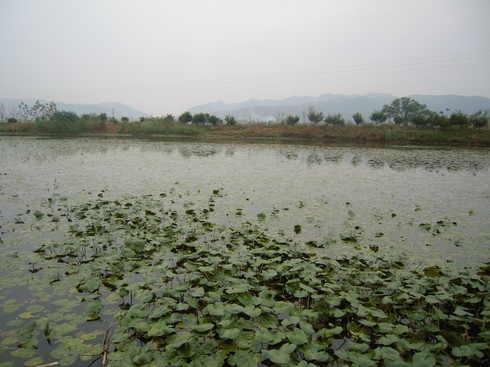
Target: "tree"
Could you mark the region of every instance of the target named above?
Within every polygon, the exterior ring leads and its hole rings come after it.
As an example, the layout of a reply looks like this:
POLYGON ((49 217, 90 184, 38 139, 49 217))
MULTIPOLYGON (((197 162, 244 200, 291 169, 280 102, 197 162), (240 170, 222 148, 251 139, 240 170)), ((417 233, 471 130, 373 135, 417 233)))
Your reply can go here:
POLYGON ((386 114, 389 117, 393 118, 394 122, 398 124, 407 124, 411 121, 414 116, 418 115, 422 115, 428 113, 427 106, 418 102, 410 97, 404 97, 402 98, 396 99, 389 105, 384 105, 381 112, 386 114))
POLYGON ((290 125, 294 125, 298 123, 300 119, 300 117, 296 115, 288 115, 285 120, 286 124, 290 125))
POLYGON ((386 121, 388 117, 386 114, 380 111, 374 111, 370 116, 369 118, 372 122, 377 123, 382 123, 386 121))
POLYGON ((451 114, 449 118, 449 122, 451 126, 468 126, 469 124, 469 117, 465 114, 460 111, 456 111, 452 113, 451 114))
POLYGON ((49 120, 43 119, 37 119, 36 124, 39 130, 50 133, 74 133, 79 132, 85 128, 87 121, 82 120, 80 124, 78 123, 80 120, 79 116, 75 112, 67 111, 56 111, 50 118, 49 120))
POLYGON ((6 119, 6 111, 5 107, 1 102, 0 104, 0 123, 5 121, 4 120, 6 119))
POLYGON ((230 115, 226 115, 224 119, 227 125, 229 126, 233 126, 237 125, 237 122, 234 116, 230 115))
POLYGON ((329 114, 324 118, 325 123, 335 125, 345 125, 345 120, 341 114, 329 114))
POLYGON ((76 122, 79 120, 79 116, 74 112, 68 111, 57 111, 51 116, 50 121, 51 121, 72 122, 76 122))
POLYGON ((480 128, 486 126, 490 120, 490 118, 488 110, 484 112, 480 110, 469 117, 469 122, 472 126, 480 128))
POLYGON ((429 111, 426 113, 413 116, 411 121, 414 125, 419 126, 443 127, 446 127, 449 123, 449 118, 442 113, 438 113, 434 111, 429 111))
POLYGON ((193 118, 192 114, 190 112, 186 111, 179 116, 178 121, 185 124, 192 122, 193 118))
POLYGON ((357 112, 358 113, 355 113, 352 117, 356 125, 360 125, 360 124, 364 123, 364 119, 361 113, 357 112))
POLYGON ((124 116, 122 117, 121 118, 121 122, 125 123, 129 122, 129 118, 125 116, 124 116))
POLYGON ((222 123, 222 120, 216 116, 214 115, 209 115, 208 118, 208 122, 212 125, 218 125, 222 123))
POLYGON ((171 123, 175 121, 175 117, 171 114, 167 114, 163 119, 163 122, 166 123, 171 123))
POLYGON ((315 124, 317 124, 322 121, 324 116, 323 113, 324 112, 318 112, 314 109, 315 108, 311 106, 308 108, 308 112, 307 114, 308 120, 315 124))
POLYGON ((193 116, 192 121, 192 123, 196 125, 203 125, 207 122, 210 115, 206 113, 197 113, 193 116))
POLYGON ((25 120, 46 120, 52 118, 53 114, 57 112, 57 108, 56 104, 52 101, 50 102, 42 103, 38 100, 36 100, 33 106, 29 106, 22 101, 19 105, 19 109, 21 117, 25 120))
POLYGON ((100 113, 99 116, 99 120, 103 122, 105 122, 109 119, 108 118, 106 113, 100 113))

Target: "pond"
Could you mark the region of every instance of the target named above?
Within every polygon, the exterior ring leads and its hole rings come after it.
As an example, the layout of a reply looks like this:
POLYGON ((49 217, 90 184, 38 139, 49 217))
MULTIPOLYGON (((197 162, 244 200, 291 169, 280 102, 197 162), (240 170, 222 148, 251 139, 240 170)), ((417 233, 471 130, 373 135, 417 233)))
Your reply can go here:
MULTIPOLYGON (((490 259, 490 151, 486 149, 450 149, 419 147, 389 147, 381 148, 255 143, 216 143, 122 139, 61 139, 0 136, 0 247, 4 256, 0 270, 0 336, 0 366, 27 365, 33 366, 50 363, 86 366, 105 351, 104 334, 111 328, 125 328, 137 336, 149 333, 147 329, 139 329, 118 312, 134 312, 133 301, 127 301, 129 294, 145 304, 145 294, 136 295, 136 291, 150 291, 147 270, 124 269, 133 277, 118 275, 112 284, 108 279, 117 273, 114 269, 99 271, 101 255, 122 244, 127 245, 129 253, 115 252, 119 256, 136 259, 152 242, 165 241, 150 230, 158 221, 141 224, 142 216, 158 216, 160 225, 168 219, 164 232, 179 225, 164 237, 180 241, 186 254, 195 250, 196 242, 206 243, 208 250, 222 241, 233 243, 239 233, 256 231, 254 241, 264 238, 279 244, 292 243, 308 247, 312 254, 334 259, 355 254, 375 257, 381 254, 403 263, 408 272, 417 269, 442 269, 447 274, 476 269, 490 259), (67 250, 77 236, 86 242, 75 250, 67 250), (127 235, 136 240, 130 244, 127 235)), ((179 264, 177 252, 161 254, 153 248, 140 261, 179 264)), ((176 350, 187 344, 192 332, 211 331, 214 324, 206 323, 191 330, 177 333, 176 350)), ((289 354, 278 348, 261 354, 255 365, 272 361, 278 363, 289 354)), ((138 355, 132 356, 133 363, 141 365, 157 359, 138 355)), ((154 291, 146 302, 155 302, 164 297, 154 291)), ((231 331, 220 333, 222 339, 233 340, 231 331)), ((112 351, 112 362, 121 365, 116 351, 112 351)), ((221 311, 209 307, 210 315, 221 316, 221 311)), ((201 288, 192 283, 198 300, 201 288)), ((292 345, 299 339, 286 333, 292 345)), ((180 275, 169 282, 185 282, 180 275)), ((140 337, 141 348, 148 339, 140 337)))

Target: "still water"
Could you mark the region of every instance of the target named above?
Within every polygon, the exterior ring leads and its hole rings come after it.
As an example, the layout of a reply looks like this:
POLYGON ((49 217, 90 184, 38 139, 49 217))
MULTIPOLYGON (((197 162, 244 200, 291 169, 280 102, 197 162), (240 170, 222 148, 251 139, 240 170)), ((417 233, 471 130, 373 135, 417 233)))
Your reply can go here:
MULTIPOLYGON (((127 196, 138 197, 170 193, 176 205, 184 206, 208 201, 211 194, 215 194, 216 210, 210 214, 209 221, 234 228, 246 222, 259 223, 272 237, 276 234, 291 241, 308 243, 315 249, 334 257, 353 251, 396 255, 412 268, 438 265, 451 272, 476 267, 490 260, 490 151, 481 149, 444 149, 409 147, 372 148, 254 143, 243 144, 107 139, 49 139, 18 137, 0 137, 0 243, 3 259, 0 265, 0 362, 34 365, 63 358, 63 349, 57 354, 42 336, 36 348, 17 348, 19 335, 36 319, 35 330, 49 327, 47 314, 65 334, 78 333, 86 326, 84 316, 79 321, 63 317, 63 308, 78 310, 77 300, 59 302, 62 288, 41 285, 40 278, 49 268, 34 251, 43 244, 68 238, 67 223, 57 222, 46 227, 42 221, 50 218, 55 202, 68 206, 99 199, 116 200, 127 196)), ((104 324, 98 334, 86 333, 83 337, 103 338, 104 324)), ((73 361, 65 360, 65 365, 71 365, 73 361)))
POLYGON ((358 245, 394 246, 408 251, 414 256, 439 262, 453 261, 464 266, 479 264, 489 259, 490 251, 490 152, 485 150, 415 148, 411 147, 371 148, 252 144, 232 144, 127 140, 77 139, 46 139, 1 137, 0 142, 0 200, 3 246, 30 246, 21 241, 22 236, 11 231, 11 225, 26 209, 37 210, 52 197, 62 197, 74 203, 89 200, 100 194, 112 199, 127 195, 157 194, 171 189, 186 193, 196 201, 207 198, 210 192, 220 189, 223 210, 216 211, 214 220, 224 222, 238 220, 229 214, 240 209, 240 221, 254 221, 260 213, 264 213, 270 230, 292 235, 295 224, 301 224, 303 240, 323 243, 340 242, 341 238, 355 237, 358 245))
POLYGON ((9 232, 9 223, 28 208, 36 210, 49 198, 60 196, 74 202, 88 200, 103 192, 104 197, 113 199, 126 195, 158 194, 172 188, 191 195, 194 200, 206 199, 212 190, 221 189, 224 209, 217 211, 215 221, 231 221, 230 212, 241 211, 240 221, 256 220, 259 213, 265 213, 270 230, 291 234, 296 223, 302 225, 304 241, 335 242, 342 237, 356 236, 357 243, 399 247, 409 251, 412 255, 444 262, 449 260, 465 265, 473 265, 488 260, 490 252, 490 155, 488 150, 411 148, 403 147, 382 149, 376 148, 335 147, 254 144, 233 144, 123 140, 77 139, 44 139, 3 137, 0 141, 0 197, 5 247, 13 237, 18 247, 17 234, 9 232))

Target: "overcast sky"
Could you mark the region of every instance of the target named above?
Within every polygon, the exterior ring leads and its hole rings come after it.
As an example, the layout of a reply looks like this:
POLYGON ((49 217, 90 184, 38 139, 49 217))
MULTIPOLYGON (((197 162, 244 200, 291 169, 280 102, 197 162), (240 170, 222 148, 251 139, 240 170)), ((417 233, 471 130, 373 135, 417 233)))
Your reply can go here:
POLYGON ((399 97, 412 94, 453 94, 490 96, 490 0, 153 0, 0 0, 0 98, 36 98, 72 103, 121 102, 153 115, 178 114, 193 106, 213 101, 241 102, 251 98, 263 99, 307 95, 316 96, 326 93, 361 94, 370 93, 392 93, 399 97))

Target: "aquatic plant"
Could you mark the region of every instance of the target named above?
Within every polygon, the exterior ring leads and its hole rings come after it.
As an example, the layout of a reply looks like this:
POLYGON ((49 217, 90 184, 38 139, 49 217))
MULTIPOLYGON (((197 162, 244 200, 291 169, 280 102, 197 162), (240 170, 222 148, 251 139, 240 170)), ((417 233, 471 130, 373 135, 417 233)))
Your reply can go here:
MULTIPOLYGON (((36 221, 66 234, 65 239, 45 241, 31 257, 32 267, 31 287, 37 290, 39 298, 24 311, 18 302, 4 302, 4 311, 18 316, 8 323, 12 331, 2 333, 1 349, 10 350, 13 357, 24 359, 26 365, 37 365, 48 361, 37 355, 38 344, 49 343, 50 357, 64 366, 105 357, 109 366, 273 366, 376 366, 488 365, 490 352, 487 322, 490 312, 490 266, 486 264, 477 272, 449 276, 440 266, 413 267, 395 254, 384 253, 374 246, 369 252, 352 251, 335 257, 327 256, 321 249, 329 244, 303 243, 267 229, 268 214, 259 213, 255 221, 241 222, 242 209, 225 210, 236 217, 238 226, 215 220, 222 189, 215 189, 205 201, 192 202, 187 195, 170 190, 157 195, 131 196, 108 200, 101 191, 96 199, 71 207, 65 202, 50 202, 49 216, 40 211, 31 213, 36 221), (48 286, 54 292, 51 297, 44 293, 48 286)), ((420 224, 422 231, 435 231, 452 223, 420 224)), ((301 231, 301 224, 292 224, 295 234, 301 231)), ((4 362, 1 366, 14 365, 4 362)))

